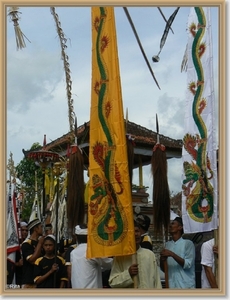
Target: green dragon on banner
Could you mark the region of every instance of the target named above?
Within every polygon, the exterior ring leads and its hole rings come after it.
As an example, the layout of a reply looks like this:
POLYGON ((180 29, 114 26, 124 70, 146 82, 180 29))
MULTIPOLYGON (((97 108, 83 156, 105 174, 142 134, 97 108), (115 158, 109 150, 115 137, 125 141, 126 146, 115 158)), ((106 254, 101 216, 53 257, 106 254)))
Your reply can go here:
POLYGON ((188 133, 184 136, 183 140, 184 148, 192 158, 192 162, 185 161, 183 165, 185 177, 186 177, 183 181, 182 189, 186 199, 186 209, 193 220, 202 223, 210 222, 214 211, 213 202, 214 193, 213 192, 213 187, 209 180, 213 178, 213 170, 212 172, 210 161, 207 154, 207 144, 208 138, 206 125, 203 120, 201 115, 207 104, 206 99, 202 97, 205 81, 203 68, 200 59, 206 49, 206 44, 201 42, 206 28, 206 20, 204 12, 201 7, 195 7, 195 11, 198 19, 198 25, 192 23, 190 27, 190 31, 194 38, 192 46, 192 56, 193 62, 197 76, 197 83, 193 82, 189 83, 189 90, 194 96, 192 108, 192 115, 199 132, 194 136, 188 133))
POLYGON ((93 155, 94 159, 100 167, 103 175, 103 178, 96 174, 92 176, 94 194, 91 196, 89 206, 90 214, 94 216, 94 230, 93 228, 94 238, 98 244, 102 244, 108 246, 117 244, 123 239, 126 234, 123 227, 127 227, 127 218, 123 211, 123 208, 119 200, 118 195, 123 193, 123 186, 121 180, 121 176, 114 158, 116 146, 113 140, 113 133, 109 127, 108 120, 111 110, 111 104, 109 101, 105 104, 105 96, 107 92, 109 80, 108 77, 106 67, 101 54, 108 45, 109 40, 107 36, 100 36, 106 19, 106 10, 102 6, 100 9, 101 13, 100 18, 97 17, 94 22, 97 33, 96 51, 97 55, 97 63, 99 68, 101 79, 100 83, 96 82, 94 86, 94 90, 98 95, 98 118, 107 140, 107 142, 102 143, 98 141, 93 146, 93 155), (114 186, 116 183, 118 191, 116 191, 114 186))

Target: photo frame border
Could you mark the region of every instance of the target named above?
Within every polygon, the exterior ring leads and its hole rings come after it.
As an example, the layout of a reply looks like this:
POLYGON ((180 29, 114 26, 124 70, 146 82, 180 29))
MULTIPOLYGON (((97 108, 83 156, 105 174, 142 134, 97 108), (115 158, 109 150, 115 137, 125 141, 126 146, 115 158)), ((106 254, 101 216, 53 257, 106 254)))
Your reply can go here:
POLYGON ((219 60, 218 73, 219 77, 219 159, 218 166, 219 170, 219 199, 223 199, 219 203, 219 258, 218 263, 219 285, 219 289, 198 289, 186 290, 182 289, 178 290, 174 289, 150 290, 126 289, 100 289, 96 290, 56 289, 5 289, 6 283, 6 278, 4 270, 6 270, 6 252, 1 250, 1 259, 3 268, 1 274, 1 295, 6 296, 62 296, 66 297, 71 296, 88 296, 92 297, 99 296, 137 296, 181 296, 192 296, 196 297, 211 296, 226 296, 226 225, 226 144, 226 120, 225 116, 226 112, 226 50, 226 2, 222 0, 210 1, 201 1, 197 0, 191 1, 163 1, 145 1, 128 1, 130 0, 122 1, 82 1, 78 0, 72 1, 52 1, 54 0, 47 1, 43 0, 30 2, 32 1, 6 1, 1 1, 0 15, 1 25, 1 49, 0 47, 1 58, 0 62, 1 66, 1 95, 2 99, 1 104, 1 142, 2 146, 0 156, 1 173, 0 174, 0 185, 2 193, 2 201, 0 201, 0 206, 2 217, 0 222, 3 245, 6 245, 6 215, 6 202, 3 200, 6 196, 6 164, 7 160, 6 151, 6 144, 7 122, 6 117, 7 113, 6 109, 7 105, 6 76, 6 37, 5 30, 7 18, 5 7, 15 5, 20 7, 25 6, 84 6, 153 6, 213 6, 218 7, 219 11, 219 60))

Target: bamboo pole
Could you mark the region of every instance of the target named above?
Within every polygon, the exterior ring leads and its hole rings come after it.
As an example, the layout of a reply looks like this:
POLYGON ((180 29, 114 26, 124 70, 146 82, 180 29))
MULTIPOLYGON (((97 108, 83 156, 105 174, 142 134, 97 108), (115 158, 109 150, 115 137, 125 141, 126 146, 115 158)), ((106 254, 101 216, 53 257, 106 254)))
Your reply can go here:
POLYGON ((43 235, 45 232, 45 226, 46 210, 46 197, 45 193, 46 195, 45 186, 45 171, 46 167, 45 163, 41 163, 42 173, 42 184, 43 188, 42 197, 42 219, 43 235))
MULTIPOLYGON (((134 288, 138 289, 136 288, 138 288, 138 284, 137 275, 134 275, 133 278, 134 284, 134 288)), ((137 264, 137 253, 134 253, 132 256, 132 264, 137 264)))
POLYGON ((167 258, 164 262, 164 266, 165 280, 165 288, 169 288, 168 279, 168 269, 167 258))
MULTIPOLYGON (((168 267, 167 258, 164 262, 164 266, 165 280, 165 288, 169 288, 168 277, 168 267)), ((163 234, 164 234, 163 238, 164 248, 166 245, 167 240, 168 242, 168 235, 166 235, 166 231, 167 232, 165 229, 163 225, 163 234)))
MULTIPOLYGON (((218 287, 219 287, 219 268, 218 261, 218 257, 217 255, 213 256, 215 257, 215 262, 214 260, 215 266, 215 276, 218 287)), ((214 245, 218 245, 219 247, 219 241, 218 228, 216 229, 214 229, 214 245)))
MULTIPOLYGON (((60 167, 61 169, 61 164, 60 162, 56 162, 54 165, 54 171, 53 169, 55 176, 56 174, 57 182, 56 191, 57 195, 56 199, 55 212, 56 217, 55 222, 55 263, 57 263, 57 259, 58 251, 57 246, 59 241, 58 228, 58 221, 59 197, 59 177, 61 173, 60 167)), ((57 275, 55 271, 54 276, 54 289, 56 286, 57 275)))
POLYGON ((135 27, 133 23, 130 15, 128 11, 127 7, 123 7, 124 10, 128 20, 130 24, 137 41, 141 51, 146 63, 153 78, 158 88, 160 89, 160 87, 155 76, 153 71, 148 60, 141 43, 137 33, 135 27))
MULTIPOLYGON (((168 21, 165 17, 160 7, 157 7, 159 11, 166 23, 167 25, 168 21)), ((173 29, 172 31, 171 25, 169 28, 174 35, 173 29)))

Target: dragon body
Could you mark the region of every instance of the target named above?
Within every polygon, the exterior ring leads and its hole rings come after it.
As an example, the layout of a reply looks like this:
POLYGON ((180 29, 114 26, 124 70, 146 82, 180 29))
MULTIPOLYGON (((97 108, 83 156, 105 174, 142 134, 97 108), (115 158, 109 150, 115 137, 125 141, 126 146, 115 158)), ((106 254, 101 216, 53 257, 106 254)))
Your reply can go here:
POLYGON ((204 223, 206 222, 210 222, 214 211, 213 204, 213 187, 209 180, 213 177, 213 170, 212 172, 210 161, 207 155, 207 128, 202 118, 202 113, 206 106, 206 100, 202 96, 204 88, 204 81, 205 81, 203 68, 201 62, 201 57, 205 50, 205 44, 201 43, 204 33, 206 25, 206 19, 202 8, 196 6, 195 10, 198 18, 198 23, 197 28, 194 23, 190 26, 190 31, 194 38, 192 46, 192 58, 197 76, 197 82, 190 82, 189 89, 193 95, 192 116, 199 132, 199 133, 194 136, 188 133, 184 136, 183 141, 185 150, 188 152, 192 159, 191 162, 185 161, 183 165, 184 169, 185 178, 182 186, 183 192, 186 197, 186 208, 191 218, 196 221, 204 223))
POLYGON ((98 116, 99 122, 106 138, 106 141, 102 142, 97 141, 92 147, 93 158, 99 167, 100 171, 93 175, 92 178, 93 193, 89 201, 89 211, 92 216, 93 214, 93 236, 97 243, 106 246, 114 245, 120 242, 126 233, 123 229, 127 222, 122 206, 119 200, 119 195, 123 193, 123 188, 121 180, 121 176, 115 160, 115 154, 116 146, 111 128, 109 119, 111 114, 112 105, 106 96, 108 92, 109 80, 106 64, 103 57, 103 53, 108 46, 109 40, 108 36, 103 35, 103 29, 106 18, 106 8, 102 7, 100 9, 100 18, 96 17, 94 21, 94 26, 97 32, 96 49, 96 57, 100 75, 100 82, 97 81, 94 85, 94 91, 97 95, 98 99, 98 116))

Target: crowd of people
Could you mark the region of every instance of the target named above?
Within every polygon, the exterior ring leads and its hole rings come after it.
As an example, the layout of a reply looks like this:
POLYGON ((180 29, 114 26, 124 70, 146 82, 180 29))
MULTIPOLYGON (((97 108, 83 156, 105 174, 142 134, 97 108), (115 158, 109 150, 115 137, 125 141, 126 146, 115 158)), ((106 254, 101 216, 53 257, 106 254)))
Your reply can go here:
MULTIPOLYGON (((88 259, 86 256, 88 229, 86 224, 80 224, 75 227, 75 237, 70 240, 64 240, 58 244, 53 234, 51 224, 46 224, 45 233, 40 219, 35 219, 28 224, 24 222, 21 223, 22 242, 20 248, 16 255, 16 261, 13 262, 7 259, 7 284, 15 283, 23 289, 32 288, 73 288, 71 289, 118 288, 159 289, 163 288, 160 272, 164 272, 167 283, 165 287, 175 289, 192 289, 196 288, 195 270, 195 246, 191 240, 183 238, 183 223, 181 217, 176 217, 170 224, 169 229, 169 233, 171 237, 165 244, 164 248, 160 253, 160 261, 158 266, 156 256, 153 250, 153 243, 148 231, 150 224, 150 217, 140 214, 134 218, 134 226, 136 249, 136 253, 133 255, 94 258, 88 259)), ((215 259, 218 259, 218 246, 214 244, 214 238, 202 243, 201 252, 201 263, 202 267, 201 284, 201 288, 218 288, 217 281, 215 275, 215 259)))

